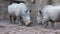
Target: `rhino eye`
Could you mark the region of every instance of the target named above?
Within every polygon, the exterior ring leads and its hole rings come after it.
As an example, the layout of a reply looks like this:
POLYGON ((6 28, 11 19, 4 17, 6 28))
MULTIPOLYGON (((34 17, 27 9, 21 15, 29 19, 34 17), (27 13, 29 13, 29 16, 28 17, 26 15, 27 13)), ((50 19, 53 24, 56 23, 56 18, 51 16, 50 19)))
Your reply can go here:
POLYGON ((29 10, 26 10, 26 14, 28 11, 29 10))

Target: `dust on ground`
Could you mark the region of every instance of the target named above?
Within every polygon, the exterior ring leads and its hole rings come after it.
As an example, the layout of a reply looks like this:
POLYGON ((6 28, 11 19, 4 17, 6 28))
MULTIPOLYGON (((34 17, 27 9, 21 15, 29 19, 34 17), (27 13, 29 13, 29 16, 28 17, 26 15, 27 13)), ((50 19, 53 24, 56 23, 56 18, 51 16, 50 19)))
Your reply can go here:
MULTIPOLYGON (((55 26, 56 28, 57 26, 57 29, 52 29, 54 28, 50 29, 52 28, 45 28, 41 25, 29 26, 31 27, 23 26, 18 26, 18 24, 12 24, 8 21, 10 20, 0 20, 0 34, 60 34, 60 29, 58 29, 58 27, 59 27, 57 23, 55 26)), ((34 25, 34 24, 33 23, 33 25, 34 25)), ((50 27, 50 26, 49 25, 49 27, 50 27)))

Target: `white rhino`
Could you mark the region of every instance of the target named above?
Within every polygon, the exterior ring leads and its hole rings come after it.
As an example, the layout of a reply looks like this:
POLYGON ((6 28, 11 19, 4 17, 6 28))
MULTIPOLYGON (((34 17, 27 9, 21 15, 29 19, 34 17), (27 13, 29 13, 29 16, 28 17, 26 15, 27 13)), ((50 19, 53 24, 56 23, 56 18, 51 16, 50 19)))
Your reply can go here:
POLYGON ((48 6, 45 6, 41 12, 42 16, 42 23, 45 24, 45 27, 49 26, 48 25, 49 20, 50 21, 52 25, 53 28, 54 26, 54 22, 60 22, 60 5, 55 6, 51 5, 46 5, 48 6))
POLYGON ((8 13, 10 16, 10 20, 12 24, 12 17, 14 21, 14 24, 17 17, 23 18, 21 19, 24 21, 25 25, 27 25, 31 24, 32 20, 31 22, 30 13, 30 12, 27 7, 26 4, 22 3, 16 4, 18 3, 14 3, 8 6, 8 13))

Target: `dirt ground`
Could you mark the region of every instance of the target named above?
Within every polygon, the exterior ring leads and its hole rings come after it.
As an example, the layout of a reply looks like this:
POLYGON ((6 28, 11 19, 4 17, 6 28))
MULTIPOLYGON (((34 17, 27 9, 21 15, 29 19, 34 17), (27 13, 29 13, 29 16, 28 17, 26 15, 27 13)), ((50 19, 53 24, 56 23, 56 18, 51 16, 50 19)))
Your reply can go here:
POLYGON ((18 26, 18 24, 11 24, 9 21, 9 20, 0 20, 0 34, 60 34, 60 24, 58 23, 55 24, 56 29, 53 28, 51 28, 51 25, 48 26, 48 28, 44 28, 43 25, 38 25, 37 24, 35 25, 33 24, 32 26, 28 27, 27 26, 18 26), (33 25, 34 25, 34 26, 33 25))

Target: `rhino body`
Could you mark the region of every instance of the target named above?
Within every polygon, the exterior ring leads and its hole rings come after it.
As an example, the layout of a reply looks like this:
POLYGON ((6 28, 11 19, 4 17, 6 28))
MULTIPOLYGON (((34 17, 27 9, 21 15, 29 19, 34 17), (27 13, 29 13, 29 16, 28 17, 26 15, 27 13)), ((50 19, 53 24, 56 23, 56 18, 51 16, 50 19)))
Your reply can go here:
POLYGON ((15 21, 17 17, 22 18, 22 19, 26 25, 30 24, 31 22, 30 16, 30 12, 26 5, 23 3, 18 3, 20 4, 14 3, 8 6, 8 13, 10 16, 10 21, 12 21, 12 17, 15 17, 13 19, 15 24, 15 21))
POLYGON ((46 5, 48 6, 45 6, 41 12, 42 12, 42 23, 46 25, 44 26, 47 27, 49 22, 50 21, 52 25, 53 28, 54 26, 55 21, 56 22, 60 22, 60 5, 56 6, 50 5, 46 5))

